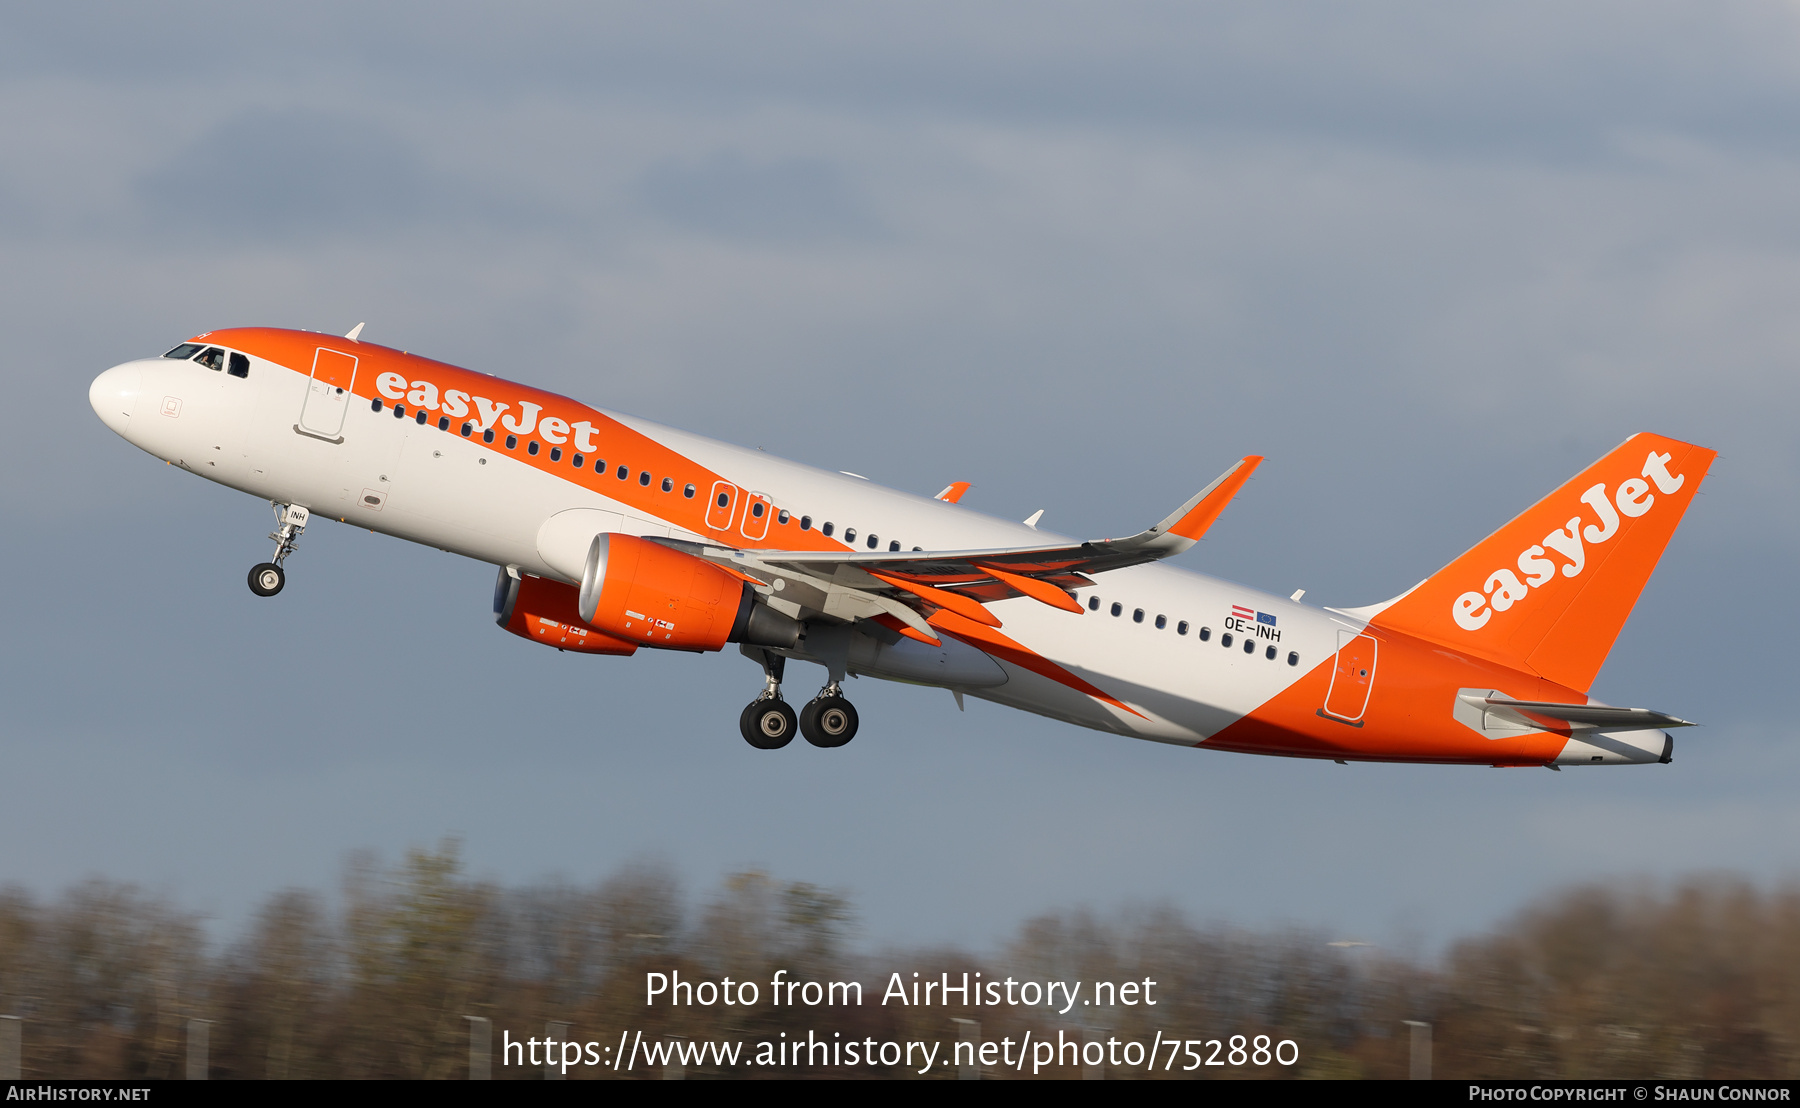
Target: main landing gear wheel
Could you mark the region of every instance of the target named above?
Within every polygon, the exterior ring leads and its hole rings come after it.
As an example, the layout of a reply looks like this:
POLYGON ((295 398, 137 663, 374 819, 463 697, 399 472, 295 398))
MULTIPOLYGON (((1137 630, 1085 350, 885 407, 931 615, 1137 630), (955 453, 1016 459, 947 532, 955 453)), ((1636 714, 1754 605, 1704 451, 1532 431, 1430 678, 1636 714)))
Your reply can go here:
POLYGON ((795 712, 780 698, 759 698, 745 708, 740 717, 740 731, 749 744, 758 749, 779 749, 791 741, 797 726, 795 712))
POLYGON ((273 563, 261 563, 251 569, 248 576, 249 587, 256 595, 265 597, 274 596, 281 591, 285 583, 285 572, 281 567, 273 563))
POLYGON ((859 723, 857 712, 848 700, 835 693, 826 693, 816 698, 803 707, 799 716, 799 725, 802 733, 813 746, 824 748, 842 747, 856 736, 859 723))

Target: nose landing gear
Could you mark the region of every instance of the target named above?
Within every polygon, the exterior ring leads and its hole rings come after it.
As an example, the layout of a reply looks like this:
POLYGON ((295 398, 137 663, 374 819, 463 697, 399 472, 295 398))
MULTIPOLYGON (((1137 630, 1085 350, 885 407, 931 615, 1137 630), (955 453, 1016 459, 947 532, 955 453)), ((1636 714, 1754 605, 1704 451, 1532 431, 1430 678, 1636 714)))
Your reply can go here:
POLYGON ((249 587, 256 595, 265 597, 277 595, 285 585, 285 572, 281 565, 292 552, 309 519, 309 509, 298 505, 273 503, 279 527, 268 536, 277 543, 272 561, 258 564, 251 569, 248 576, 249 587))

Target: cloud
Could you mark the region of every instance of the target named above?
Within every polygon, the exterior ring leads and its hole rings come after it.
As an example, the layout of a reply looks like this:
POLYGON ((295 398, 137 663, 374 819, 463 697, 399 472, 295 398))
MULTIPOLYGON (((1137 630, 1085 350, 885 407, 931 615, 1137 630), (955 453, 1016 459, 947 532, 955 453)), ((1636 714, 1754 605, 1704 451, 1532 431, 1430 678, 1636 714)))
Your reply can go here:
POLYGON ((644 205, 671 223, 722 236, 752 239, 810 240, 868 233, 874 222, 863 201, 837 166, 818 158, 791 158, 760 163, 736 152, 724 151, 696 160, 667 160, 654 165, 643 175, 638 191, 644 205))
POLYGON ((218 124, 141 178, 136 189, 150 222, 168 232, 279 240, 360 233, 405 226, 420 218, 428 197, 428 176, 417 152, 408 142, 365 115, 300 108, 249 111, 218 124))

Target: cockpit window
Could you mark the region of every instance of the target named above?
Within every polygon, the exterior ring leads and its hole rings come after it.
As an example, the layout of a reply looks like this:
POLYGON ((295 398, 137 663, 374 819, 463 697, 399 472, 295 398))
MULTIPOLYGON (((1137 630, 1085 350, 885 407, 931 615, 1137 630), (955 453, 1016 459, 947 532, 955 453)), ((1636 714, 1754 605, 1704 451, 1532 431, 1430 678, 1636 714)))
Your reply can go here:
POLYGON ((164 358, 180 360, 186 360, 192 358, 194 354, 203 348, 198 344, 184 343, 174 348, 163 355, 164 358))
POLYGON ((233 376, 241 378, 247 378, 249 370, 249 361, 246 355, 232 351, 229 355, 229 364, 228 373, 233 376))
POLYGON ((215 371, 223 369, 224 363, 224 351, 216 347, 209 347, 194 359, 197 363, 215 371))

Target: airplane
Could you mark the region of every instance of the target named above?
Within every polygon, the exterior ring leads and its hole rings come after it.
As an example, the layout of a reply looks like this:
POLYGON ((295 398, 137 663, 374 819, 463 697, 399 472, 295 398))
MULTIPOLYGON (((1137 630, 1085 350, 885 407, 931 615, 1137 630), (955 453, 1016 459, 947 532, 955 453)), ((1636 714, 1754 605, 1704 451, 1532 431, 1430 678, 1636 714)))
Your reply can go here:
POLYGON ((248 573, 257 596, 279 595, 300 534, 320 516, 495 564, 495 622, 512 634, 562 651, 624 657, 642 649, 718 652, 731 643, 762 668, 763 690, 740 714, 740 733, 754 748, 780 749, 798 733, 817 748, 841 747, 856 736, 860 721, 842 686, 853 675, 941 688, 1080 726, 1173 745, 1315 759, 1543 767, 1670 763, 1678 716, 1599 703, 1586 694, 1716 453, 1656 434, 1638 433, 1433 575, 1392 601, 1363 607, 1317 607, 1173 567, 1167 560, 1194 547, 1263 460, 1244 456, 1154 526, 1123 538, 1081 540, 977 513, 960 504, 966 481, 930 497, 883 487, 855 474, 828 472, 362 340, 360 324, 345 336, 263 326, 202 332, 160 356, 124 362, 94 379, 89 401, 106 427, 165 462, 273 504, 275 553, 248 573), (788 660, 822 665, 825 684, 797 713, 782 697, 788 660))

